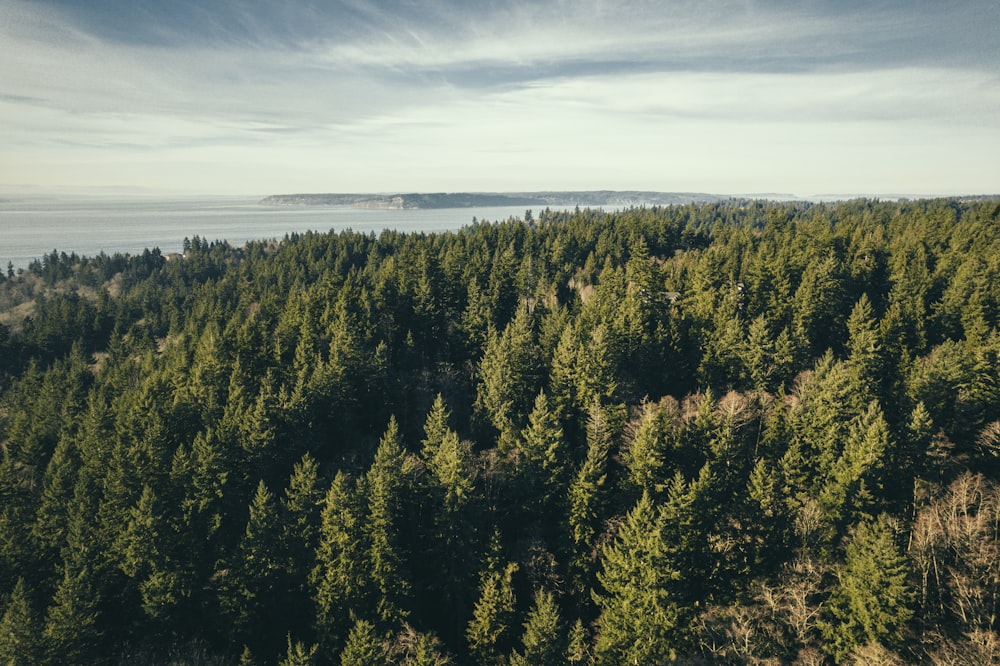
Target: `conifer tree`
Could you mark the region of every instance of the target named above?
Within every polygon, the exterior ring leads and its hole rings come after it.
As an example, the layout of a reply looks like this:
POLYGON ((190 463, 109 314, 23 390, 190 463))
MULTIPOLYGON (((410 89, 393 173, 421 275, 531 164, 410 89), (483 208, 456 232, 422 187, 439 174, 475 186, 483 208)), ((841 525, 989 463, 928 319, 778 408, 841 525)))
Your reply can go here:
POLYGON ((559 610, 552 593, 544 590, 540 590, 535 593, 534 604, 524 624, 524 632, 521 639, 522 649, 511 654, 510 666, 560 666, 566 663, 566 652, 567 648, 559 610))
POLYGON ((49 661, 55 663, 75 664, 92 662, 100 645, 103 628, 99 611, 100 601, 90 569, 85 567, 75 571, 68 566, 64 566, 63 576, 57 587, 52 603, 47 612, 42 636, 44 640, 49 661))
POLYGON ((858 523, 852 531, 851 540, 846 549, 844 564, 838 571, 838 582, 830 596, 820 628, 827 643, 826 648, 839 663, 853 648, 871 643, 882 643, 891 648, 899 644, 902 639, 906 623, 912 615, 912 593, 907 582, 908 574, 907 562, 896 543, 896 527, 893 520, 884 514, 877 519, 858 523))
POLYGON ((618 383, 615 373, 615 366, 618 355, 612 336, 605 324, 601 323, 591 331, 589 339, 579 348, 576 377, 576 398, 578 410, 585 411, 595 398, 605 404, 611 403, 618 392, 618 383))
POLYGON ((565 444, 563 431, 555 413, 551 410, 547 396, 543 391, 538 394, 528 420, 528 424, 520 437, 520 455, 521 475, 526 487, 520 501, 528 509, 551 509, 554 501, 564 491, 565 477, 565 444), (538 502, 534 507, 529 505, 534 502, 538 502))
POLYGON ((606 509, 607 495, 608 458, 612 444, 612 437, 604 409, 596 401, 591 405, 587 426, 587 455, 569 488, 568 495, 568 526, 572 552, 569 562, 573 576, 576 580, 577 592, 584 592, 589 586, 591 552, 606 509))
POLYGON ((494 332, 489 336, 479 367, 478 403, 485 411, 495 428, 504 436, 510 437, 523 427, 525 415, 529 412, 531 397, 537 393, 539 360, 536 346, 533 317, 527 306, 523 306, 518 309, 515 317, 501 333, 494 332))
POLYGON ((549 393, 554 410, 562 419, 566 419, 576 407, 577 379, 577 363, 580 353, 573 324, 571 323, 565 326, 553 353, 549 375, 549 393))
POLYGON ((46 469, 40 501, 36 513, 33 532, 41 545, 54 553, 58 548, 67 528, 66 522, 69 511, 68 506, 73 497, 77 472, 80 465, 76 444, 71 437, 63 437, 59 441, 46 469))
POLYGON ((386 663, 381 643, 372 623, 362 620, 358 620, 351 629, 340 657, 340 666, 382 666, 386 663))
POLYGON ((311 575, 317 614, 316 618, 317 632, 326 648, 336 645, 345 639, 354 617, 368 605, 368 584, 365 572, 366 542, 362 526, 362 510, 353 484, 343 472, 338 472, 326 494, 322 510, 319 544, 316 554, 316 565, 311 575))
POLYGON ((318 661, 316 657, 316 653, 318 649, 318 645, 307 646, 301 642, 297 641, 293 642, 289 633, 287 637, 287 647, 285 657, 279 662, 279 666, 314 666, 318 661))
POLYGON ((265 607, 272 612, 282 610, 281 600, 287 592, 287 580, 283 574, 280 547, 280 526, 276 500, 261 480, 249 508, 249 518, 237 550, 236 560, 225 580, 221 603, 233 622, 232 629, 242 640, 255 647, 267 647, 284 636, 286 625, 282 622, 265 621, 260 613, 265 607))
POLYGON ((514 638, 514 629, 515 597, 513 587, 513 577, 518 569, 517 563, 509 563, 502 571, 495 569, 488 570, 483 577, 480 589, 480 596, 474 607, 473 616, 467 627, 466 636, 470 652, 476 663, 482 666, 501 664, 505 661, 514 638))
POLYGON ((883 349, 878 322, 867 294, 863 293, 851 312, 847 321, 848 337, 847 343, 849 372, 852 380, 851 397, 858 409, 872 400, 884 398, 881 389, 886 383, 886 364, 883 357, 883 349))
POLYGON ((287 567, 294 578, 298 576, 300 568, 315 550, 318 540, 320 510, 323 503, 323 494, 318 485, 318 464, 315 458, 307 452, 295 465, 282 501, 282 513, 284 517, 282 524, 282 539, 288 560, 287 567))
POLYGON ((406 616, 405 601, 409 594, 409 582, 403 571, 405 559, 400 542, 400 526, 404 477, 405 455, 400 442, 397 421, 392 417, 376 451, 375 459, 365 478, 365 487, 368 505, 368 519, 365 525, 368 535, 370 568, 373 587, 376 592, 378 615, 382 621, 393 624, 406 616))
POLYGON ((665 480, 664 476, 670 426, 668 413, 657 404, 646 401, 642 403, 638 422, 630 425, 631 433, 623 449, 622 458, 627 470, 627 483, 637 495, 644 491, 655 495, 661 488, 665 480))
POLYGON ((673 659, 679 646, 680 616, 673 589, 678 573, 672 568, 663 535, 663 524, 648 492, 644 492, 623 523, 615 540, 605 548, 602 559, 602 569, 597 576, 601 587, 592 594, 599 611, 595 649, 596 664, 662 663, 673 659))
POLYGON ((438 393, 425 421, 424 430, 425 436, 422 442, 421 456, 425 462, 432 461, 448 430, 448 421, 450 414, 440 393, 438 393))
POLYGON ((0 664, 7 666, 31 666, 41 661, 41 644, 39 640, 41 629, 37 615, 34 611, 31 596, 23 579, 19 577, 0 618, 0 664))
POLYGON ((567 642, 566 663, 572 666, 589 663, 590 659, 590 643, 587 631, 581 619, 577 618, 569 631, 567 642))

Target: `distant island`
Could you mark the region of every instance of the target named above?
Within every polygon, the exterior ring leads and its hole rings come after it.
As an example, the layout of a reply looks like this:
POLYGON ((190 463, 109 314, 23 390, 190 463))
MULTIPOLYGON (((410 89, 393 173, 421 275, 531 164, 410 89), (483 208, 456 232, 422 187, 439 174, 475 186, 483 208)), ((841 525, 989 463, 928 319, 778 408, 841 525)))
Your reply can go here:
POLYGON ((626 207, 645 205, 663 205, 712 202, 723 200, 730 197, 715 194, 643 191, 622 191, 600 190, 596 191, 555 191, 495 193, 485 192, 381 194, 316 193, 271 195, 259 201, 260 205, 277 206, 352 206, 358 208, 387 209, 432 209, 512 206, 602 206, 626 207))

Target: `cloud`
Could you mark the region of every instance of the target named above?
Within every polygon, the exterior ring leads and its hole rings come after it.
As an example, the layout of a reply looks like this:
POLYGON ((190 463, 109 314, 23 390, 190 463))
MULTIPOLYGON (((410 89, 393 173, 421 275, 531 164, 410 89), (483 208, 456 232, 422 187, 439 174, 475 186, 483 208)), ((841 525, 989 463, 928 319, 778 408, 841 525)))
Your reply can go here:
POLYGON ((458 189, 453 183, 517 182, 513 189, 556 187, 667 187, 681 181, 686 189, 715 189, 771 179, 769 189, 788 189, 808 176, 797 165, 817 163, 815 178, 850 180, 870 167, 849 166, 867 145, 880 147, 884 164, 929 182, 934 162, 952 181, 960 174, 976 183, 997 182, 996 169, 975 175, 963 166, 997 145, 1000 134, 1000 48, 990 32, 998 25, 997 3, 762 1, 543 0, 539 2, 407 2, 320 2, 92 0, 6 0, 1 7, 0 121, 8 131, 0 139, 0 182, 24 182, 23 174, 69 181, 102 177, 121 182, 157 176, 202 187, 211 182, 259 191, 318 189, 327 178, 361 189, 458 189))

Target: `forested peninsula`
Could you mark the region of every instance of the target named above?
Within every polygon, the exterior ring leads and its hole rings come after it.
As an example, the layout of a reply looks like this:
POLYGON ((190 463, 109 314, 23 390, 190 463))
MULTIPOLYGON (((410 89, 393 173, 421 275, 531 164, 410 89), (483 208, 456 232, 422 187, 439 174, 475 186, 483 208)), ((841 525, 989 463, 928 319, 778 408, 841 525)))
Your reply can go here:
POLYGON ((201 238, 187 239, 184 254, 78 257, 53 251, 24 272, 0 275, 0 664, 434 664, 997 664, 1000 656, 1000 208, 996 199, 893 202, 781 203, 735 200, 603 212, 587 209, 475 224, 451 233, 304 233, 238 247, 201 238))
POLYGON ((624 208, 638 206, 664 205, 713 202, 720 201, 725 197, 710 194, 643 191, 621 191, 599 190, 595 191, 547 191, 516 193, 512 192, 496 193, 420 193, 398 194, 361 194, 319 193, 270 195, 260 201, 260 205, 275 206, 350 206, 360 208, 400 209, 430 209, 515 206, 596 207, 606 207, 624 208))

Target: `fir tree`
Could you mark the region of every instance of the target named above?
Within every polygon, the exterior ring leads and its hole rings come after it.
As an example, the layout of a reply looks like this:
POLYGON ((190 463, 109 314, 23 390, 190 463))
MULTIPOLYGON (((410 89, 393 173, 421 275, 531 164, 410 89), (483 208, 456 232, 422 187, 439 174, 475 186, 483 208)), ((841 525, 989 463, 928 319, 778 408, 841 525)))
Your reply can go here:
POLYGON ((851 540, 846 549, 844 565, 838 570, 838 581, 825 608, 824 619, 820 626, 829 651, 839 663, 853 648, 871 643, 883 643, 892 648, 901 643, 906 623, 912 615, 912 594, 907 581, 909 573, 906 560, 896 544, 896 525, 884 513, 878 519, 859 523, 851 533, 851 540))
POLYGON ((406 616, 405 601, 409 594, 409 583, 403 571, 405 559, 401 549, 400 533, 405 456, 401 445, 396 420, 392 418, 379 444, 374 461, 365 478, 365 487, 368 503, 368 519, 365 526, 368 533, 369 557, 373 587, 376 592, 378 615, 382 621, 393 624, 406 616))
POLYGON ((566 663, 566 647, 559 609, 551 592, 540 590, 535 594, 533 606, 524 625, 524 632, 521 640, 522 650, 511 655, 510 666, 560 666, 566 663))
POLYGON ((322 639, 325 647, 336 645, 345 639, 353 618, 360 611, 367 608, 369 590, 365 570, 366 544, 362 527, 362 511, 355 488, 343 472, 339 472, 333 480, 324 500, 316 559, 317 563, 310 576, 317 610, 316 618, 317 632, 322 639))
POLYGON ((23 578, 18 579, 0 619, 0 664, 7 666, 30 666, 41 661, 41 651, 42 645, 39 640, 41 629, 37 616, 33 608, 32 600, 23 578))
POLYGON ((480 596, 474 607, 473 617, 469 622, 466 633, 469 649, 476 663, 485 666, 503 663, 513 642, 515 602, 513 587, 513 577, 519 567, 514 563, 510 563, 502 571, 490 570, 484 575, 480 590, 480 596))
POLYGON ((675 658, 681 630, 679 610, 673 593, 674 581, 678 575, 671 565, 663 538, 663 524, 648 492, 644 492, 635 507, 629 512, 614 542, 605 547, 602 559, 602 569, 597 576, 601 589, 592 593, 599 610, 595 648, 596 664, 662 663, 675 658))
POLYGON ((343 650, 340 655, 340 666, 382 666, 386 663, 380 639, 376 633, 374 625, 364 620, 358 620, 351 629, 343 650))

